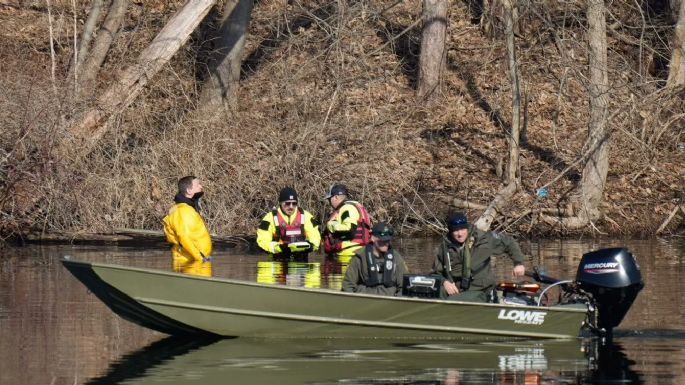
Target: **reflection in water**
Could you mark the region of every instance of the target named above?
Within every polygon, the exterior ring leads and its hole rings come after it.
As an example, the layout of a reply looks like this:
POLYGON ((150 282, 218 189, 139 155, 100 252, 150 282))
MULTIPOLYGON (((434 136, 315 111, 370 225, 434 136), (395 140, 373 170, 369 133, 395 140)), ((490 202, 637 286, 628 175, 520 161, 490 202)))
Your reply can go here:
POLYGON ((324 286, 333 289, 342 290, 342 284, 346 270, 352 257, 350 256, 344 256, 326 255, 324 260, 323 275, 324 286))
POLYGON ((126 356, 120 361, 113 363, 104 376, 92 380, 87 384, 143 384, 154 383, 177 384, 223 384, 228 383, 277 384, 334 383, 357 384, 533 384, 550 383, 585 384, 627 383, 639 384, 643 381, 630 367, 634 363, 625 357, 619 345, 596 346, 598 340, 544 341, 520 341, 516 343, 451 343, 413 344, 363 340, 277 340, 273 341, 246 339, 192 341, 169 337, 126 356))
POLYGON ((206 277, 212 277, 212 263, 210 262, 197 261, 187 262, 180 261, 179 259, 174 259, 172 262, 172 271, 176 272, 180 272, 185 274, 201 276, 206 277))
POLYGON ((635 361, 628 359, 620 343, 615 342, 604 345, 599 344, 597 354, 596 369, 591 372, 590 382, 594 384, 620 383, 627 384, 643 384, 641 377, 630 367, 635 365, 635 361))
POLYGON ((293 261, 286 259, 272 259, 269 261, 257 261, 257 282, 268 284, 277 284, 300 287, 317 288, 321 288, 321 274, 319 262, 293 261))

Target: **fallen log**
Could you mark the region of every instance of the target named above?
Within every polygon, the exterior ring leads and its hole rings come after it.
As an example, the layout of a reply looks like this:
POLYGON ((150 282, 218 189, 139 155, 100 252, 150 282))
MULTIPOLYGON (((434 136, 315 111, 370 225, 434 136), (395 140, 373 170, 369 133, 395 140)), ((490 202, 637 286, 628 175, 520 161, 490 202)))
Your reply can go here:
MULTIPOLYGON (((168 244, 162 231, 158 230, 128 229, 115 229, 110 233, 74 232, 31 232, 23 234, 20 241, 24 243, 47 244, 76 244, 99 245, 106 245, 110 244, 146 247, 167 248, 168 244)), ((247 237, 231 236, 224 236, 212 234, 212 242, 215 248, 223 249, 240 247, 246 249, 254 240, 247 237)))
POLYGON ((498 192, 498 193, 482 215, 479 218, 475 223, 476 227, 484 231, 488 231, 497 214, 501 209, 510 199, 518 189, 518 183, 514 180, 498 192))
MULTIPOLYGON (((159 230, 132 229, 128 228, 121 228, 119 229, 114 229, 113 233, 117 235, 146 237, 163 238, 165 237, 163 231, 159 230)), ((210 234, 213 243, 232 244, 236 246, 241 244, 245 246, 249 245, 250 241, 247 237, 219 235, 215 234, 210 234)))
POLYGON ((189 0, 169 21, 154 39, 147 48, 143 50, 135 63, 122 72, 116 81, 98 99, 93 107, 80 117, 66 124, 66 137, 59 145, 58 154, 70 158, 79 158, 88 154, 106 131, 107 123, 112 115, 123 110, 137 97, 144 87, 162 68, 186 41, 214 5, 217 0, 189 0))

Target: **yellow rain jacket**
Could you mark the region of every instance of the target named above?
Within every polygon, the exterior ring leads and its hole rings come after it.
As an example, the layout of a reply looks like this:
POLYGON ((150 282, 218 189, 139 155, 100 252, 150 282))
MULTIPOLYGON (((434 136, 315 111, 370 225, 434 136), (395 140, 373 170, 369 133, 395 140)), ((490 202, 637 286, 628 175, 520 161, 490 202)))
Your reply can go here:
POLYGON ((192 263, 202 263, 202 256, 207 257, 211 255, 212 249, 211 238, 203 220, 199 213, 190 205, 186 203, 178 203, 170 208, 169 213, 163 220, 165 236, 167 241, 172 244, 172 255, 174 266, 192 263))
POLYGON ((341 262, 347 263, 355 255, 356 251, 368 242, 370 225, 370 221, 364 207, 358 202, 349 200, 344 202, 336 209, 331 214, 326 224, 324 231, 324 237, 335 249, 336 245, 339 250, 325 251, 329 254, 333 254, 341 259, 341 262))

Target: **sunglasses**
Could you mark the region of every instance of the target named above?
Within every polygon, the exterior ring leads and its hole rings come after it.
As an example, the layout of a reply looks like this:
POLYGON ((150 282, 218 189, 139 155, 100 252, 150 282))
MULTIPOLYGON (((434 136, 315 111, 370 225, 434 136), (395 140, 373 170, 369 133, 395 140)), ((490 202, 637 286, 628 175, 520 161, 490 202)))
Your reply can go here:
POLYGON ((287 207, 288 206, 294 207, 298 205, 299 204, 295 201, 285 201, 287 202, 283 202, 283 205, 287 207))
POLYGON ((451 220, 449 223, 449 225, 454 226, 460 225, 464 225, 467 224, 467 220, 463 218, 458 218, 460 219, 451 220))

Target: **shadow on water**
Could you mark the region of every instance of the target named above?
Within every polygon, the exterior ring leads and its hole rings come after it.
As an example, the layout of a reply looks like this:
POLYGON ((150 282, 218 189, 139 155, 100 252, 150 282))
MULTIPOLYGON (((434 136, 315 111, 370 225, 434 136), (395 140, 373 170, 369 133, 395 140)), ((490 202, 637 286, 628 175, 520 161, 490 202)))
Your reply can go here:
POLYGON ((555 383, 575 384, 642 383, 640 375, 631 369, 635 362, 627 358, 620 344, 601 345, 594 339, 558 341, 476 342, 450 342, 438 341, 418 344, 377 340, 265 340, 240 338, 227 340, 193 340, 168 337, 112 363, 106 375, 91 380, 86 384, 136 384, 159 383, 172 384, 208 384, 241 383, 266 384, 342 383, 349 384, 469 384, 482 383, 515 384, 524 383, 539 384, 551 380, 555 383))
POLYGON ((217 342, 219 338, 207 337, 200 339, 196 337, 175 337, 171 336, 155 342, 139 350, 124 356, 119 360, 111 364, 104 376, 91 379, 85 384, 92 385, 118 384, 130 379, 144 376, 146 371, 151 368, 162 365, 167 361, 177 356, 183 356, 203 347, 217 342))

